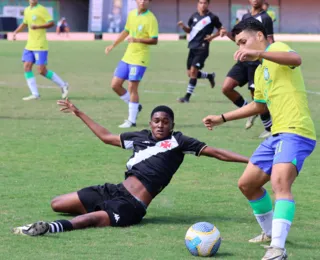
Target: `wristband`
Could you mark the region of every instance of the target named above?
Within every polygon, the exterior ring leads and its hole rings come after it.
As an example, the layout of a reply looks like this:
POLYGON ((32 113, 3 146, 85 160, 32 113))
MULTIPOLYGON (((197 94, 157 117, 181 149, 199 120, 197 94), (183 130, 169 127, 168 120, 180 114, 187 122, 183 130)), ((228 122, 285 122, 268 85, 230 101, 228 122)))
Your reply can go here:
POLYGON ((223 120, 223 122, 227 122, 227 121, 222 113, 221 116, 223 120))

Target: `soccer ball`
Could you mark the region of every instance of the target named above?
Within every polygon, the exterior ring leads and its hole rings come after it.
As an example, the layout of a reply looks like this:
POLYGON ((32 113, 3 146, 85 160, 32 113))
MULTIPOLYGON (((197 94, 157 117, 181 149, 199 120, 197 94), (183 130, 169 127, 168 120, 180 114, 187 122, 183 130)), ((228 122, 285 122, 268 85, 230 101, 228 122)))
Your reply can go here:
POLYGON ((219 230, 212 224, 207 222, 198 222, 191 226, 188 230, 185 237, 185 244, 190 253, 195 256, 214 256, 217 252, 219 248, 221 243, 221 239, 219 230))

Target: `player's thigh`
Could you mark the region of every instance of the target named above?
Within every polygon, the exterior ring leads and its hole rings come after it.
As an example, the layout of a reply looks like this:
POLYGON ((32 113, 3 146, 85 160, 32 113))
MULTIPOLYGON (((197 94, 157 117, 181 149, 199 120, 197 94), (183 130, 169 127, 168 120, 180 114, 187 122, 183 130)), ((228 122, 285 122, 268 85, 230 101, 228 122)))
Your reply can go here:
MULTIPOLYGON (((122 82, 120 86, 122 86, 122 84, 124 81, 129 79, 129 64, 121 60, 118 64, 114 72, 114 76, 113 79, 117 79, 122 80, 122 82)), ((113 88, 120 85, 113 85, 112 83, 112 86, 113 88)), ((121 81, 119 81, 114 81, 114 83, 117 83, 121 81)))
POLYGON ((248 78, 247 67, 243 64, 239 62, 237 62, 230 70, 228 73, 223 85, 223 91, 231 90, 238 86, 242 87, 243 86, 248 82, 248 78))
POLYGON ((272 186, 277 190, 281 188, 282 186, 288 188, 285 183, 286 183, 291 185, 297 175, 301 170, 306 159, 313 151, 316 145, 316 141, 311 139, 300 136, 295 134, 284 133, 278 135, 275 137, 277 141, 275 149, 275 153, 273 161, 272 179, 272 186))
POLYGON ((59 212, 74 214, 84 214, 87 212, 82 203, 77 192, 72 192, 72 193, 61 195, 54 198, 51 202, 51 206, 54 211, 59 212))
POLYGON ((113 89, 118 89, 122 87, 124 82, 125 82, 125 79, 121 78, 116 77, 118 76, 113 76, 111 83, 112 90, 113 89))
POLYGON ((90 227, 103 227, 110 226, 111 224, 110 220, 109 215, 106 211, 100 210, 101 211, 97 211, 85 214, 78 216, 71 220, 72 225, 74 229, 82 229, 90 227))
POLYGON ((138 89, 140 82, 141 81, 128 81, 128 89, 129 93, 138 93, 138 89))
POLYGON ((35 62, 35 58, 33 52, 33 51, 28 50, 24 49, 23 52, 22 57, 21 59, 24 64, 24 71, 31 71, 32 69, 32 67, 35 62))
POLYGON ((272 170, 271 179, 271 184, 273 191, 276 195, 280 193, 290 193, 291 191, 291 187, 296 178, 298 173, 296 167, 291 163, 279 163, 275 165, 274 165, 272 170))
POLYGON ((250 194, 250 191, 255 191, 259 188, 260 188, 266 183, 270 180, 270 175, 266 174, 259 166, 255 165, 251 162, 249 162, 244 172, 238 181, 238 186, 242 192, 249 194, 250 194))

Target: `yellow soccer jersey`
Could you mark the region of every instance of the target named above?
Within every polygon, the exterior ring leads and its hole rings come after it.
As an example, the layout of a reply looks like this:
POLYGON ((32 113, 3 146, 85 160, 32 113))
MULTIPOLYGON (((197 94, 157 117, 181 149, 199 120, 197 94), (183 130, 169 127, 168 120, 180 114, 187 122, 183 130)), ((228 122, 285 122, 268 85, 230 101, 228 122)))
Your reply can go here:
POLYGON ((31 29, 31 25, 43 25, 53 20, 47 9, 43 6, 39 4, 38 4, 34 7, 28 6, 30 7, 25 8, 24 12, 24 16, 23 23, 28 25, 28 39, 27 44, 25 48, 28 50, 48 50, 48 42, 46 38, 46 29, 31 29))
MULTIPOLYGON (((153 13, 149 10, 142 14, 138 15, 138 10, 136 9, 129 13, 125 27, 125 30, 129 32, 130 36, 131 37, 143 39, 156 38, 158 37, 158 23, 156 18, 153 13)), ((129 64, 138 65, 147 67, 149 65, 150 57, 150 46, 146 44, 138 43, 129 43, 128 47, 126 51, 122 60, 129 64)))
MULTIPOLYGON (((256 102, 267 103, 273 121, 272 134, 283 133, 292 133, 306 137, 315 140, 316 138, 314 123, 312 121, 308 105, 307 95, 303 78, 300 67, 291 67, 279 64, 266 60, 262 60, 262 64, 256 69, 255 76, 255 89, 254 98, 256 102)), ((285 52, 292 51, 288 45, 280 42, 270 44, 266 51, 273 52, 285 52)))

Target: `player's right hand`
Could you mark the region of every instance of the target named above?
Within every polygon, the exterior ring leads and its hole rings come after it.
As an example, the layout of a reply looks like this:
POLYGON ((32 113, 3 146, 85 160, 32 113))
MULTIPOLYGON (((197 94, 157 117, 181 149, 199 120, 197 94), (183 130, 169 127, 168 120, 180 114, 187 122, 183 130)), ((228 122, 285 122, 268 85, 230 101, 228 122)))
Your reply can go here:
POLYGON ((111 46, 107 46, 105 50, 105 54, 108 55, 113 48, 113 45, 109 45, 111 46))
POLYGON ((79 110, 75 105, 70 102, 68 98, 64 100, 58 100, 57 103, 60 107, 61 105, 60 111, 64 112, 65 113, 72 113, 76 116, 79 111, 79 110))
POLYGON ((184 25, 183 21, 180 21, 177 23, 178 27, 179 25, 182 29, 184 25))
POLYGON ((221 116, 214 115, 210 115, 206 117, 202 120, 204 124, 208 129, 208 130, 212 130, 214 126, 217 126, 223 124, 223 120, 221 116))
POLYGON ((13 33, 13 39, 15 42, 16 38, 16 33, 13 33))

